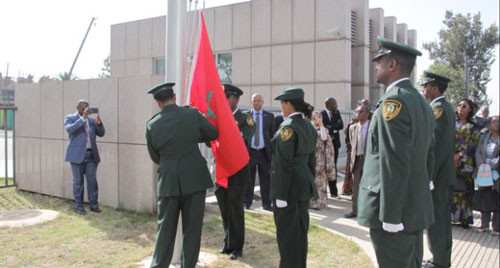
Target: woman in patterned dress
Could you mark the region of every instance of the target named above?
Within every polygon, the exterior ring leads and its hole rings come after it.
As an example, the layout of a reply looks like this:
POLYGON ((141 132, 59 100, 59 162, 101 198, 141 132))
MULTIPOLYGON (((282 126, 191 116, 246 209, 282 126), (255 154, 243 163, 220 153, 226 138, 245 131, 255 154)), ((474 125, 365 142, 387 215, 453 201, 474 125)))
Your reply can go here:
POLYGON ((455 162, 457 179, 452 197, 451 203, 452 223, 459 224, 464 228, 469 228, 469 225, 473 223, 472 204, 472 199, 474 191, 474 185, 473 174, 475 167, 475 152, 479 139, 479 131, 473 120, 473 102, 468 99, 462 99, 459 103, 456 109, 456 114, 457 118, 456 122, 455 149, 455 162))
POLYGON ((318 210, 325 209, 328 204, 328 195, 327 197, 328 182, 335 179, 334 149, 331 137, 328 134, 328 130, 323 125, 321 115, 318 111, 312 114, 312 124, 317 129, 318 135, 315 152, 316 160, 316 166, 315 183, 319 198, 317 199, 311 198, 309 207, 318 210))

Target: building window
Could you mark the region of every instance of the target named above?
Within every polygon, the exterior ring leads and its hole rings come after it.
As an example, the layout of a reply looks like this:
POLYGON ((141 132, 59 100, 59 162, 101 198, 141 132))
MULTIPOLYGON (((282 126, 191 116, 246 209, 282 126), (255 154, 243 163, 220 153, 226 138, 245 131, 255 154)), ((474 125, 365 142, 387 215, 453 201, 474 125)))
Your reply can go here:
POLYGON ((370 19, 369 22, 369 48, 373 50, 374 48, 374 43, 373 24, 373 20, 370 19))
POLYGON ((165 75, 165 68, 166 70, 165 60, 164 58, 154 59, 154 74, 159 75, 165 75))
POLYGON ((222 83, 228 83, 228 84, 232 83, 232 53, 217 53, 214 55, 220 79, 222 83))
POLYGON ((384 27, 384 36, 385 38, 389 38, 388 33, 387 27, 384 27))

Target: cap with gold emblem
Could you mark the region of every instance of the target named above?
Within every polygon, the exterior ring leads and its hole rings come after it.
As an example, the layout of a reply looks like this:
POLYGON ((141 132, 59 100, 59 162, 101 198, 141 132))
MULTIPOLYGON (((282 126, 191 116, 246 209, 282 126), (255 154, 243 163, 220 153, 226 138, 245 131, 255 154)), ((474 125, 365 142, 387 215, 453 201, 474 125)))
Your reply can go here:
POLYGON ((226 95, 226 97, 229 97, 231 95, 235 95, 233 96, 240 97, 242 94, 243 96, 243 91, 239 88, 233 85, 229 84, 223 84, 224 91, 226 95))
POLYGON ((302 88, 301 88, 294 87, 284 88, 282 94, 278 95, 275 99, 276 100, 286 100, 299 99, 303 99, 304 97, 304 92, 302 88))
POLYGON ((445 89, 447 88, 449 82, 451 82, 451 80, 449 78, 426 70, 425 72, 424 70, 424 82, 420 85, 424 86, 429 83, 434 82, 438 84, 445 89))
POLYGON ((386 55, 392 54, 396 54, 401 55, 412 57, 421 56, 422 54, 420 51, 414 48, 404 44, 396 42, 392 40, 379 36, 378 37, 378 42, 380 49, 377 54, 373 57, 372 61, 377 61, 382 57, 386 55))

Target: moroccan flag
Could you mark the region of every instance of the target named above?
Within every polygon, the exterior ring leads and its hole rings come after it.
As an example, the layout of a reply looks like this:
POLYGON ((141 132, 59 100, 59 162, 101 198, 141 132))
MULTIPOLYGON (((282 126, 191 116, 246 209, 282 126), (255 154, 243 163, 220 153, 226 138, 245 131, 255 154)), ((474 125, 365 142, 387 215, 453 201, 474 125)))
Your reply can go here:
POLYGON ((215 126, 219 134, 218 139, 211 142, 211 147, 215 158, 216 168, 216 183, 224 188, 228 188, 228 177, 234 174, 246 165, 249 160, 248 152, 225 95, 218 73, 206 28, 203 13, 200 11, 200 22, 198 43, 193 64, 192 77, 190 93, 190 105, 197 108, 201 113, 205 114, 207 119, 215 126))

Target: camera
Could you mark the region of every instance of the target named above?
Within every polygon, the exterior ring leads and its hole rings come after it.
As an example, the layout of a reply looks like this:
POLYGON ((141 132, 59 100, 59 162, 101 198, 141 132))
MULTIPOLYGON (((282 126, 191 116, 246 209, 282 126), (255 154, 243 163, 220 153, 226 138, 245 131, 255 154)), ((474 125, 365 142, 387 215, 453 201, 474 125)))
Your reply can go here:
POLYGON ((89 108, 90 114, 98 114, 99 113, 99 109, 97 108, 89 108))

